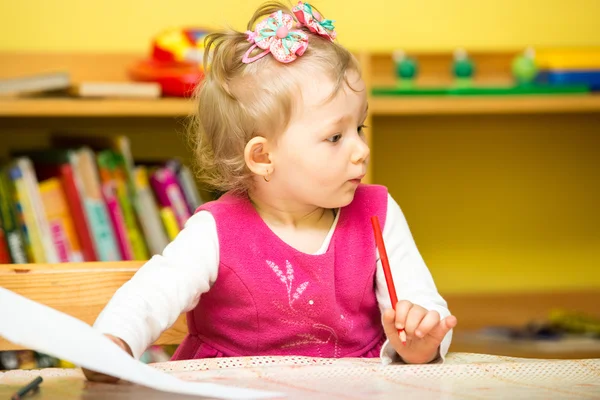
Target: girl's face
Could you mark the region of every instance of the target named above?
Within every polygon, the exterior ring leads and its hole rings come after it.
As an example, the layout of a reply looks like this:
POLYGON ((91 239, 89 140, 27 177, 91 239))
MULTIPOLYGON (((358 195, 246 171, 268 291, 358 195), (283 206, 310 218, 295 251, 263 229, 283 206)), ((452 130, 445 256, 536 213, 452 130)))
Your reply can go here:
POLYGON ((370 151, 365 142, 363 127, 367 114, 367 97, 365 85, 357 72, 348 71, 348 81, 351 88, 344 83, 333 98, 330 97, 334 88, 334 82, 324 75, 311 76, 304 85, 296 100, 297 105, 287 129, 278 139, 274 149, 270 155, 274 163, 273 180, 270 184, 278 185, 276 193, 280 193, 282 198, 297 201, 303 204, 325 208, 343 207, 351 202, 358 185, 366 172, 370 151))

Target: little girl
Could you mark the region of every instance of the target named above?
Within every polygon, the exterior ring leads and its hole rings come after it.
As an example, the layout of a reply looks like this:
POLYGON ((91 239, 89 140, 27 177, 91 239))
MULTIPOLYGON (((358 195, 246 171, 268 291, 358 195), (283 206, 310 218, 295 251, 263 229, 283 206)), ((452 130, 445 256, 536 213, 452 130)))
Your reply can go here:
MULTIPOLYGON (((129 282, 119 289, 95 322, 96 327, 136 358, 186 311, 189 333, 172 358, 176 359, 261 355, 301 355, 317 357, 381 357, 384 362, 427 363, 443 360, 451 341, 451 330, 457 322, 438 293, 431 276, 416 247, 403 214, 384 186, 362 185, 370 153, 363 137, 368 106, 366 89, 356 59, 334 40, 336 35, 332 21, 323 18, 311 5, 301 2, 291 10, 278 3, 268 3, 259 8, 249 22, 247 32, 214 33, 207 38, 207 75, 198 92, 199 105, 195 130, 196 155, 204 178, 225 195, 200 207, 174 241, 144 265, 129 282), (400 303, 392 310, 370 220, 377 215, 383 226, 383 234, 400 303), (397 330, 404 329, 408 339, 403 346, 397 330)), ((108 380, 106 376, 85 370, 89 380, 108 380)))

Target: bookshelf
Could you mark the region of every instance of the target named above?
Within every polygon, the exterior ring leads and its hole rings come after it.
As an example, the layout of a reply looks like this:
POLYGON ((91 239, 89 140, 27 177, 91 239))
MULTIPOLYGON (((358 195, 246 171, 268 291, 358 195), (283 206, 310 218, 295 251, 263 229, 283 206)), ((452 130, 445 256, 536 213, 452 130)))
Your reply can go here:
MULTIPOLYGON (((553 293, 563 289, 565 304, 594 313, 588 306, 591 297, 596 304, 600 289, 600 275, 595 266, 600 263, 597 204, 600 199, 600 144, 598 133, 600 118, 600 95, 559 95, 516 97, 438 97, 416 98, 370 97, 368 140, 372 150, 372 160, 367 181, 386 185, 402 207, 417 243, 436 280, 439 289, 451 304, 459 304, 461 321, 476 321, 482 318, 482 308, 474 309, 472 294, 493 298, 497 306, 536 292, 546 299, 556 298, 553 293)), ((0 99, 0 157, 6 157, 8 149, 44 148, 50 146, 49 132, 65 130, 84 135, 130 136, 134 159, 157 160, 175 156, 189 159, 191 153, 184 136, 186 116, 193 112, 193 104, 187 99, 131 100, 82 100, 63 98, 0 99)), ((0 53, 0 78, 35 73, 69 70, 74 81, 99 80, 127 81, 126 70, 141 54, 28 54, 0 53)), ((509 64, 515 52, 472 54, 478 66, 477 83, 503 84, 510 80, 509 64)), ((393 65, 389 54, 359 53, 367 86, 393 84, 393 65)), ((418 83, 432 85, 449 84, 448 69, 450 54, 419 54, 421 68, 418 83)), ((519 320, 507 321, 508 312, 490 314, 485 321, 489 324, 521 324, 532 318, 543 318, 543 313, 522 307, 519 320)), ((468 339, 460 341, 457 351, 476 351, 486 344, 470 345, 468 339)), ((476 329, 483 325, 469 323, 460 325, 456 333, 476 329)), ((559 358, 558 352, 532 352, 526 354, 559 358)), ((503 347, 504 354, 525 354, 522 349, 503 347)), ((557 304, 549 299, 544 312, 557 304)), ((88 267, 103 268, 97 264, 88 267)))

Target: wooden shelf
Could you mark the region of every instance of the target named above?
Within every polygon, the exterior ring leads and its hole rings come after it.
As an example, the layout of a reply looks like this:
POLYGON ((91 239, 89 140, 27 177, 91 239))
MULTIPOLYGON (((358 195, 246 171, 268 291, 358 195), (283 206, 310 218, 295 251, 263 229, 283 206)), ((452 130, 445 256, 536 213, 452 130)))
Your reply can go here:
MULTIPOLYGON (((3 287, 27 298, 50 307, 79 319, 88 325, 92 325, 103 308, 118 289, 133 276, 144 263, 143 261, 121 261, 117 262, 97 262, 42 264, 0 264, 0 281, 3 287)), ((173 326, 166 330, 155 343, 160 344, 176 344, 181 343, 187 332, 186 314, 181 314, 173 326)), ((0 337, 0 350, 17 350, 23 348, 4 339, 0 337)))
MULTIPOLYGON (((370 110, 372 116, 415 115, 523 114, 548 113, 581 113, 600 112, 600 95, 548 95, 544 96, 410 97, 391 97, 373 96, 370 101, 370 110)), ((55 98, 36 98, 18 99, 0 98, 0 117, 183 117, 193 112, 193 103, 188 99, 169 98, 156 100, 115 100, 55 98)), ((71 54, 37 53, 25 54, 0 52, 0 78, 19 76, 56 71, 68 71, 74 82, 99 81, 120 82, 129 81, 128 67, 147 55, 141 54, 71 54)), ((508 85, 512 80, 510 64, 516 52, 494 53, 472 53, 478 68, 476 84, 496 86, 508 85)), ((395 84, 394 61, 389 53, 360 53, 359 58, 364 70, 364 78, 369 87, 395 84)), ((417 83, 424 86, 446 86, 452 83, 448 69, 452 59, 452 53, 428 54, 419 54, 420 71, 417 83)))
POLYGON ((86 117, 90 116, 99 117, 175 117, 189 115, 193 110, 193 102, 188 99, 170 99, 170 98, 155 100, 103 99, 57 99, 46 98, 42 99, 0 99, 0 117, 86 117))
MULTIPOLYGON (((485 97, 372 97, 370 101, 370 110, 373 116, 386 115, 457 115, 480 114, 515 114, 538 113, 579 113, 600 112, 600 95, 566 96, 485 97)), ((84 117, 88 116, 103 117, 179 117, 188 115, 193 112, 193 102, 188 99, 132 100, 95 99, 0 99, 0 117, 84 117)))
POLYGON ((546 359, 575 359, 596 358, 600 357, 600 340, 589 338, 570 338, 562 340, 529 340, 525 339, 517 340, 512 340, 489 337, 473 332, 456 332, 453 337, 450 351, 455 352, 460 352, 490 354, 503 356, 546 359))
POLYGON ((391 97, 375 96, 371 98, 369 107, 374 115, 431 115, 476 114, 515 114, 538 113, 573 113, 600 112, 600 95, 562 95, 560 96, 545 96, 501 97, 497 96, 483 97, 391 97))

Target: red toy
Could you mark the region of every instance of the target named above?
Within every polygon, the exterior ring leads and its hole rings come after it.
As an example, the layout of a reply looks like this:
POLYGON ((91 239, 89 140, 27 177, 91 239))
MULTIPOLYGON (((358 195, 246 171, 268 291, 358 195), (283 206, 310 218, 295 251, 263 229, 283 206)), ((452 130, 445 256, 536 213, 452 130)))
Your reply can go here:
POLYGON ((161 85, 164 96, 188 97, 192 95, 195 87, 204 77, 203 68, 204 38, 207 34, 206 30, 194 28, 186 29, 173 29, 162 32, 153 40, 151 57, 140 61, 129 68, 129 76, 136 81, 156 82, 161 85))

